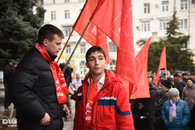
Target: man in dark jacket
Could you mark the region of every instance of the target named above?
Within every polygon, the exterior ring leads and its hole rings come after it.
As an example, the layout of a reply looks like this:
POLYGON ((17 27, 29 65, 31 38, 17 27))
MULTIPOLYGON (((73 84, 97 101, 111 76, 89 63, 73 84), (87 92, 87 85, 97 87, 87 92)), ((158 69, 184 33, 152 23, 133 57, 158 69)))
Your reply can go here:
POLYGON ((142 98, 131 100, 132 102, 132 109, 134 119, 135 129, 138 130, 154 130, 153 128, 154 118, 154 114, 156 98, 156 87, 153 81, 152 80, 153 76, 152 75, 148 75, 149 86, 150 94, 150 98, 142 98))
POLYGON ((171 82, 170 82, 167 80, 162 80, 160 84, 161 88, 163 92, 163 93, 162 97, 158 100, 156 105, 155 108, 155 120, 154 129, 156 130, 156 129, 161 130, 165 130, 168 128, 166 128, 162 119, 161 113, 162 107, 165 101, 169 99, 168 95, 168 91, 171 87, 171 82))
POLYGON ((5 108, 9 108, 8 107, 10 103, 8 99, 8 95, 7 97, 8 93, 8 82, 13 75, 13 74, 15 70, 14 66, 13 65, 13 64, 15 61, 11 59, 8 63, 4 68, 3 71, 3 76, 4 74, 3 79, 3 81, 5 90, 4 105, 5 108))
POLYGON ((57 54, 61 49, 62 38, 64 38, 63 33, 56 27, 52 25, 48 24, 42 27, 39 31, 38 36, 38 43, 35 44, 28 53, 22 60, 18 66, 14 76, 9 84, 8 92, 10 99, 14 104, 16 108, 16 114, 18 126, 18 130, 62 130, 63 126, 63 122, 62 118, 65 111, 69 117, 70 113, 65 103, 67 102, 66 96, 68 92, 65 80, 60 68, 54 60, 56 58, 57 54))
POLYGON ((189 125, 190 129, 191 130, 195 130, 195 122, 194 124, 195 120, 195 104, 194 104, 192 109, 191 112, 191 117, 189 125))

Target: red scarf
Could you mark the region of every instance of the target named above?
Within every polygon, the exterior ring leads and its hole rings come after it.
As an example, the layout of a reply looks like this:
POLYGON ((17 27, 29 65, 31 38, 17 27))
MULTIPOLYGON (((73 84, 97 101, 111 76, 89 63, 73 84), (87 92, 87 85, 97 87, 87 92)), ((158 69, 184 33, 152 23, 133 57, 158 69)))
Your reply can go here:
POLYGON ((56 89, 56 93, 59 105, 60 104, 67 102, 67 97, 65 96, 69 94, 69 92, 67 88, 66 81, 65 83, 64 75, 61 70, 58 64, 54 61, 52 61, 49 55, 44 46, 38 43, 37 43, 34 45, 35 47, 40 53, 43 57, 44 59, 48 61, 52 72, 52 76, 53 74, 56 89))
POLYGON ((92 104, 93 106, 95 96, 98 94, 98 90, 97 86, 98 82, 96 83, 94 83, 91 79, 90 77, 91 82, 90 80, 90 86, 88 94, 87 102, 86 106, 85 117, 86 126, 89 127, 90 127, 91 122, 92 108, 92 104))

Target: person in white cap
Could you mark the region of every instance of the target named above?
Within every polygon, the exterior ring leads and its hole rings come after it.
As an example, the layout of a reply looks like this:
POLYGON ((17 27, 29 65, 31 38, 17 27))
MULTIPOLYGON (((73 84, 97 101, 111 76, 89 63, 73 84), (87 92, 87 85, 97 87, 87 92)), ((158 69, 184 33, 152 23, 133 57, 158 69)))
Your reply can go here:
POLYGON ((187 103, 179 98, 179 93, 178 89, 174 88, 171 88, 168 92, 169 100, 168 100, 163 104, 162 109, 162 118, 164 122, 164 123, 168 129, 169 130, 188 130, 188 126, 187 128, 190 118, 190 111, 187 103))

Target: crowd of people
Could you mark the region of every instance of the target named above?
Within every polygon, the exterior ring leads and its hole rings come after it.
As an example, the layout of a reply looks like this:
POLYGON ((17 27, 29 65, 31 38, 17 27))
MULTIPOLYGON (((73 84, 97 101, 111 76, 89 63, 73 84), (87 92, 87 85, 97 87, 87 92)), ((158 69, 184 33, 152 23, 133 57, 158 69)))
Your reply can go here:
POLYGON ((155 86, 154 81, 153 83, 154 78, 151 74, 148 77, 150 89, 150 98, 144 98, 132 100, 131 101, 132 108, 134 117, 135 127, 136 130, 141 130, 145 129, 150 130, 168 130, 166 129, 173 130, 188 130, 188 128, 191 130, 195 130, 195 124, 192 122, 195 122, 194 118, 195 96, 195 84, 193 79, 189 77, 187 73, 182 74, 178 72, 179 73, 175 73, 173 77, 168 77, 166 78, 165 74, 162 74, 162 75, 157 86, 155 86))
POLYGON ((6 97, 9 96, 9 101, 5 101, 5 108, 9 105, 10 101, 14 103, 16 109, 17 125, 19 130, 63 130, 63 119, 69 118, 71 110, 68 95, 71 94, 71 99, 76 100, 76 106, 73 130, 85 130, 108 129, 113 130, 117 129, 132 130, 186 130, 190 127, 190 130, 195 130, 195 84, 193 79, 188 77, 187 73, 175 73, 173 78, 162 75, 157 86, 154 83, 154 78, 151 74, 148 77, 150 94, 150 98, 144 98, 129 100, 129 97, 120 77, 110 70, 106 70, 107 66, 106 61, 106 55, 103 49, 98 46, 94 46, 89 49, 85 55, 86 65, 89 70, 89 72, 82 81, 78 72, 74 73, 76 78, 72 79, 72 75, 73 69, 68 65, 64 71, 65 64, 58 65, 54 60, 61 49, 62 40, 64 36, 61 30, 50 24, 46 24, 40 28, 38 35, 38 40, 21 61, 16 70, 13 66, 14 63, 12 59, 4 70, 4 81, 6 97), (69 85, 73 91, 72 95, 68 90, 69 85))

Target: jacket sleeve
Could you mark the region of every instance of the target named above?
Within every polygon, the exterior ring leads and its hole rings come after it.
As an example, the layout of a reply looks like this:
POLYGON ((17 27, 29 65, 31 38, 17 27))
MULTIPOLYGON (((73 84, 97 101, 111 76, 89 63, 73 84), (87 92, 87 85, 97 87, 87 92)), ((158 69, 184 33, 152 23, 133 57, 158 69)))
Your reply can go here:
POLYGON ((184 100, 185 100, 186 96, 185 90, 186 92, 186 87, 184 87, 182 91, 182 95, 181 99, 184 100))
POLYGON ((33 94, 32 88, 34 84, 38 77, 38 69, 37 69, 31 64, 27 62, 27 65, 18 67, 18 68, 11 81, 12 82, 9 82, 8 90, 8 94, 11 101, 12 102, 13 102, 17 109, 21 111, 26 115, 33 118, 38 121, 39 121, 43 118, 45 114, 45 110, 40 102, 40 101, 37 100, 34 93, 33 94))
POLYGON ((182 103, 184 104, 183 111, 182 115, 183 113, 183 119, 181 123, 182 128, 183 127, 186 127, 188 124, 190 120, 190 111, 187 103, 186 102, 182 103))
POLYGON ((118 92, 118 94, 115 106, 116 113, 116 117, 117 127, 119 130, 134 130, 134 124, 132 114, 130 109, 130 105, 128 95, 124 87, 121 86, 118 92))
POLYGON ((167 127, 169 127, 169 123, 170 124, 168 119, 166 117, 166 113, 167 115, 166 110, 166 102, 165 102, 162 107, 161 113, 162 117, 162 119, 164 123, 167 127))

